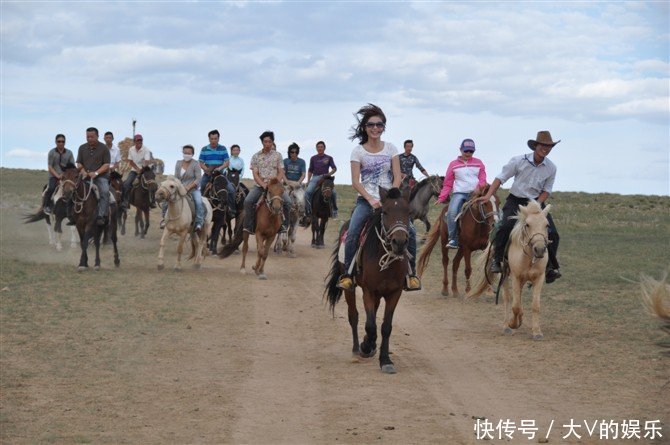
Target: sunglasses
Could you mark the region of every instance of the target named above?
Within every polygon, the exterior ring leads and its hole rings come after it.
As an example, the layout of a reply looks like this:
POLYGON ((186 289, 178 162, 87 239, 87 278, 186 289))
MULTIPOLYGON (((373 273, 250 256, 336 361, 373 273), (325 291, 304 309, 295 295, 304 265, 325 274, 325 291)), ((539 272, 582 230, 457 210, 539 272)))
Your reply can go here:
POLYGON ((465 150, 462 151, 465 153, 474 153, 475 150, 469 149, 465 150))
POLYGON ((135 142, 141 142, 144 140, 142 139, 135 139, 135 142))
POLYGON ((289 154, 296 154, 299 152, 295 151, 290 151, 289 154))
POLYGON ((370 128, 371 129, 375 127, 379 128, 380 129, 384 129, 385 127, 385 123, 381 122, 367 122, 365 125, 366 128, 370 128))
POLYGON ((56 140, 57 143, 65 143, 65 140, 56 140))

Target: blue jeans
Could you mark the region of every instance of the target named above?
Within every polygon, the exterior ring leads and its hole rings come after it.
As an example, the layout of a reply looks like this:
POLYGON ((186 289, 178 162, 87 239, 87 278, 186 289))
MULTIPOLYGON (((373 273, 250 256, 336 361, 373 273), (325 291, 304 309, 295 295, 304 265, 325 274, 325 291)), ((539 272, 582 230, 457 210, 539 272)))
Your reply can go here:
MULTIPOLYGON (((306 215, 311 215, 311 205, 312 197, 317 187, 318 181, 325 175, 321 175, 317 176, 313 176, 309 182, 306 188, 304 197, 305 199, 305 209, 306 215)), ((338 212, 337 201, 337 193, 335 188, 333 188, 332 193, 332 201, 333 211, 338 212)))
POLYGON ((446 220, 448 228, 449 240, 453 240, 458 242, 458 236, 457 225, 455 220, 463 205, 470 197, 470 193, 453 193, 451 197, 446 215, 446 220))
MULTIPOLYGON (((366 221, 373 212, 372 206, 363 197, 358 197, 355 207, 350 220, 345 242, 345 263, 344 265, 345 273, 349 274, 349 269, 359 246, 360 234, 366 221)), ((409 233, 408 250, 412 257, 410 261, 410 273, 414 275, 416 259, 416 230, 411 220, 408 229, 409 233)))
MULTIPOLYGON (((236 213, 236 204, 235 200, 236 194, 236 189, 232 182, 227 181, 227 188, 228 196, 227 201, 228 208, 232 213, 236 213)), ((203 173, 198 193, 200 193, 200 190, 205 190, 206 185, 211 180, 211 176, 203 173)))
MULTIPOLYGON (((263 194, 264 189, 258 185, 254 185, 250 190, 244 202, 244 219, 243 228, 249 232, 253 231, 255 219, 255 212, 256 204, 263 194)), ((289 218, 291 199, 286 190, 285 189, 282 196, 283 202, 283 218, 282 227, 286 229, 289 218)))
MULTIPOLYGON (((201 193, 199 189, 193 189, 188 192, 191 196, 194 201, 195 209, 195 217, 194 224, 202 226, 204 222, 205 211, 205 207, 203 203, 201 193)), ((163 219, 164 219, 167 212, 168 206, 168 202, 165 200, 161 206, 163 219)))
POLYGON ((127 205, 129 198, 129 192, 132 187, 133 181, 137 178, 138 174, 139 173, 134 170, 130 170, 123 184, 123 202, 127 205))
POLYGON ((98 189, 100 195, 100 199, 98 203, 98 217, 107 217, 108 213, 109 205, 109 181, 107 177, 98 176, 93 180, 98 189))

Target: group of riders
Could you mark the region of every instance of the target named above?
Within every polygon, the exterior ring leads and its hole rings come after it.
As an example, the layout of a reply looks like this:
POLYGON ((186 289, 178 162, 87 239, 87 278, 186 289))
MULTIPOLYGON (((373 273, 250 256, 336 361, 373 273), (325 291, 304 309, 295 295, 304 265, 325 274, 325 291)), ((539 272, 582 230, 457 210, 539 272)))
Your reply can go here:
MULTIPOLYGON (((448 164, 441 192, 435 203, 449 203, 445 218, 448 229, 448 248, 459 249, 457 217, 464 203, 475 195, 477 203, 490 200, 500 186, 513 177, 513 183, 502 210, 501 222, 495 228, 493 259, 490 266, 491 273, 500 273, 508 241, 519 207, 535 199, 543 208, 552 191, 557 167, 547 157, 559 140, 554 142, 549 131, 541 131, 526 143, 532 152, 515 156, 507 163, 484 194, 487 179, 484 162, 473 156, 476 149, 474 139, 464 139, 460 146, 460 154, 448 164)), ((415 180, 412 173, 415 166, 426 176, 430 176, 413 153, 413 140, 404 141, 404 153, 400 154, 394 145, 381 139, 387 124, 386 116, 380 108, 371 103, 358 110, 350 139, 359 142, 350 155, 352 185, 358 194, 344 242, 344 271, 336 285, 342 290, 353 290, 356 285, 353 272, 362 229, 374 210, 381 207, 379 188, 413 187, 415 180)), ((274 133, 267 130, 260 135, 262 149, 253 155, 250 165, 254 183, 243 202, 243 231, 254 233, 254 206, 264 194, 271 180, 275 178, 284 183, 305 186, 305 214, 300 225, 308 225, 312 198, 321 179, 335 174, 337 168, 332 157, 325 154, 326 144, 320 140, 316 145, 317 154, 311 157, 309 165, 299 157, 300 147, 294 142, 288 148, 288 158, 283 158, 276 148, 274 133)), ((56 146, 48 154, 49 181, 43 197, 43 212, 50 213, 52 195, 67 166, 75 163, 82 177, 89 177, 99 190, 97 225, 104 225, 109 211, 109 173, 119 168, 121 157, 119 150, 113 143, 113 133, 106 132, 102 144, 97 128, 86 129, 87 142, 79 147, 76 158, 65 146, 65 135, 56 135, 56 146)), ((245 165, 241 158, 239 145, 231 145, 230 156, 227 148, 219 143, 220 134, 216 129, 208 132, 209 144, 201 149, 198 160, 194 160, 195 150, 191 144, 182 147, 182 157, 175 165, 175 177, 180 180, 193 199, 195 206, 194 231, 199 234, 202 228, 205 211, 201 192, 216 174, 236 169, 243 176, 245 165)), ((152 154, 144 144, 142 135, 136 134, 127 155, 128 174, 123 184, 122 206, 127 208, 129 192, 143 168, 151 167, 152 154)), ((556 254, 560 238, 551 216, 547 215, 549 223, 549 257, 545 281, 552 282, 561 276, 556 254)), ((421 282, 416 273, 416 230, 410 221, 408 248, 409 273, 405 281, 405 291, 421 290, 421 282)), ((284 217, 279 233, 287 231, 291 201, 285 190, 282 201, 284 217)), ((236 186, 228 180, 228 210, 237 215, 236 186)), ((331 216, 337 217, 338 211, 336 195, 334 189, 331 201, 331 216)), ((72 220, 71 209, 67 217, 72 220)))

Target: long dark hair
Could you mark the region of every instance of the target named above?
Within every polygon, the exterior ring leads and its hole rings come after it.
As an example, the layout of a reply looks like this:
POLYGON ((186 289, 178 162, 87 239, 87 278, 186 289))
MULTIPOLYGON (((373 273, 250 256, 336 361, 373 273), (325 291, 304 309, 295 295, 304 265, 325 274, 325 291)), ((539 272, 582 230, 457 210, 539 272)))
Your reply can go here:
POLYGON ((366 143, 369 140, 366 132, 366 125, 370 118, 374 116, 379 116, 384 124, 386 124, 386 117, 381 108, 373 104, 369 103, 368 104, 359 109, 355 114, 358 123, 352 127, 352 134, 350 137, 351 140, 358 140, 361 145, 366 143))

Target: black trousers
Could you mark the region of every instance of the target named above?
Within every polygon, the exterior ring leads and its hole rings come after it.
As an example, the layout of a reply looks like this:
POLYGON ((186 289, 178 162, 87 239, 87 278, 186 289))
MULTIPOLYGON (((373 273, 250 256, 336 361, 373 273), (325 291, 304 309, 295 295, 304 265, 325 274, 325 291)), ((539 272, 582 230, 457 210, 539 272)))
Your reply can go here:
POLYGON ((44 195, 43 203, 43 207, 50 205, 50 201, 53 194, 58 183, 58 179, 55 177, 51 175, 49 175, 49 179, 48 184, 46 191, 44 195))
MULTIPOLYGON (((499 227, 494 240, 494 260, 497 262, 502 262, 504 255, 505 247, 509 239, 510 234, 516 222, 516 219, 509 219, 518 213, 519 206, 528 204, 529 199, 525 198, 520 198, 512 194, 509 194, 503 207, 503 214, 502 221, 499 227)), ((550 213, 546 215, 549 223, 548 237, 551 242, 548 246, 549 260, 547 264, 547 268, 559 269, 559 264, 557 258, 557 251, 560 238, 550 213)), ((546 205, 542 203, 542 209, 546 205)))

